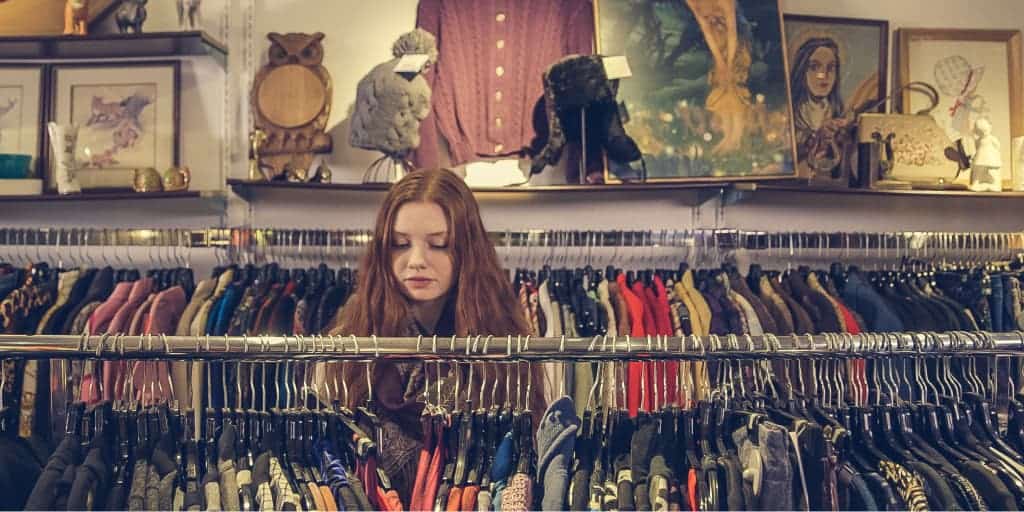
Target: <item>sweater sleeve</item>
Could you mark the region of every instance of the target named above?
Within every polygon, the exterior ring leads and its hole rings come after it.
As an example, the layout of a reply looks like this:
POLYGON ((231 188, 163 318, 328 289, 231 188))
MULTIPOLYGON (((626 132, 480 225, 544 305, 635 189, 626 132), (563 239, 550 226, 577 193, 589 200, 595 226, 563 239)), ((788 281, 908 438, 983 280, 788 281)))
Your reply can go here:
POLYGON ((595 38, 594 4, 589 0, 576 2, 574 11, 570 16, 570 21, 565 32, 564 55, 572 54, 589 55, 594 53, 596 47, 595 38))
MULTIPOLYGON (((438 107, 437 80, 437 63, 424 72, 424 76, 428 83, 432 92, 432 108, 420 126, 420 144, 413 153, 412 158, 417 168, 440 168, 440 147, 437 117, 435 113, 438 107)), ((436 36, 439 53, 442 44, 440 31, 441 9, 441 0, 419 0, 416 23, 417 27, 427 31, 436 36)))

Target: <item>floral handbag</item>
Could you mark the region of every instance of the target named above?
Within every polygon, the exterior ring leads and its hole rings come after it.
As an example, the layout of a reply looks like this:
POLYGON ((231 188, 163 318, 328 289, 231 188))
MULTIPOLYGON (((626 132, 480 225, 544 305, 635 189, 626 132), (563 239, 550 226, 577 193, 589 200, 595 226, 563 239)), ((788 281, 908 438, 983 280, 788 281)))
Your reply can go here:
POLYGON ((966 188, 953 183, 967 166, 961 143, 951 141, 946 133, 930 114, 939 103, 939 95, 933 86, 924 82, 912 82, 901 87, 879 103, 886 101, 894 95, 906 89, 928 95, 931 102, 930 106, 913 114, 861 113, 857 120, 857 132, 859 172, 861 184, 870 188, 889 189, 943 189, 966 188))

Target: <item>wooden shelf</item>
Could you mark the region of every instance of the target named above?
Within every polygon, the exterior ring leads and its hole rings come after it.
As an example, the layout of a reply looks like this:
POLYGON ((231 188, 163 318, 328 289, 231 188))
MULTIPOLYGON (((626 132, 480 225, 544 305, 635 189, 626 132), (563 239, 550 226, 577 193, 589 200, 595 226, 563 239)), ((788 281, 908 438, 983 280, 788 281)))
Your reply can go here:
POLYGON ((759 191, 814 194, 869 196, 937 197, 991 199, 1019 199, 1024 198, 1024 192, 1007 191, 1001 192, 975 192, 964 190, 925 190, 921 189, 905 190, 894 189, 890 190, 851 188, 847 189, 839 188, 831 188, 786 184, 758 184, 744 189, 755 192, 759 191))
POLYGON ((204 198, 203 194, 197 191, 156 192, 144 193, 129 191, 105 191, 101 192, 85 192, 77 194, 61 195, 56 194, 0 196, 0 202, 57 202, 61 203, 70 202, 95 201, 150 200, 161 199, 165 200, 176 199, 197 199, 204 198))
MULTIPOLYGON (((472 188, 475 195, 500 196, 547 194, 557 193, 561 194, 586 193, 621 193, 671 191, 705 191, 730 188, 729 183, 638 183, 636 184, 589 185, 558 185, 472 188)), ((255 194, 261 191, 282 190, 374 192, 385 192, 390 189, 390 184, 334 183, 325 184, 319 183, 305 183, 269 181, 252 181, 236 179, 230 179, 226 182, 234 192, 244 198, 249 199, 255 194)))
POLYGON ((136 34, 97 34, 85 36, 62 35, 58 36, 16 36, 0 37, 0 60, 8 61, 29 60, 88 60, 138 58, 167 58, 193 56, 211 56, 222 65, 226 65, 227 47, 203 31, 184 31, 179 32, 156 32, 136 34))

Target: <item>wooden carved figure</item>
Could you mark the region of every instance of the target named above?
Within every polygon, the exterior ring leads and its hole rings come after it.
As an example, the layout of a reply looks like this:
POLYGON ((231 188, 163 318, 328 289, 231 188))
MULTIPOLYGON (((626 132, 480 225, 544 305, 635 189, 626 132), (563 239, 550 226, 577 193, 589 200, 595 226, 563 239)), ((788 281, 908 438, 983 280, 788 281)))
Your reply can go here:
POLYGON ((128 33, 130 29, 136 33, 141 33, 143 24, 147 17, 147 11, 145 6, 148 0, 122 0, 115 14, 115 19, 120 33, 128 33))
POLYGON ((310 176, 314 153, 330 153, 333 139, 324 131, 330 114, 332 91, 330 74, 323 65, 323 33, 314 34, 292 33, 288 34, 270 33, 269 61, 256 75, 250 97, 256 128, 266 133, 266 139, 260 148, 259 160, 260 168, 267 168, 272 177, 277 177, 290 170, 292 175, 310 176))
POLYGON ((64 15, 65 24, 63 33, 66 35, 74 34, 75 35, 87 35, 88 9, 88 0, 66 0, 64 15))

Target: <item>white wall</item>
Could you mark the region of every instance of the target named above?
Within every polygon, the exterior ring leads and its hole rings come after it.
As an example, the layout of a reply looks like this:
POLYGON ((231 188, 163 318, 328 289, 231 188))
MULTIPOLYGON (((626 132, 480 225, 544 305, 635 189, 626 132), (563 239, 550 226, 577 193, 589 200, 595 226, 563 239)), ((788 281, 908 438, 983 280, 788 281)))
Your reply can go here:
MULTIPOLYGON (((218 110, 225 99, 223 78, 206 64, 186 65, 185 85, 192 100, 182 105, 186 128, 183 151, 194 172, 223 165, 231 177, 246 177, 245 137, 249 124, 246 110, 248 87, 268 48, 266 32, 325 32, 326 65, 333 78, 333 106, 329 124, 336 148, 329 158, 335 181, 357 181, 375 154, 347 147, 347 121, 358 81, 371 67, 388 58, 392 40, 413 27, 417 0, 206 0, 204 8, 214 7, 203 19, 208 32, 222 35, 230 44, 228 102, 221 115, 218 110), (217 133, 232 134, 229 144, 217 133), (223 7, 230 6, 230 14, 224 15, 223 7)), ((637 199, 606 193, 577 196, 548 195, 482 199, 485 220, 491 229, 543 228, 554 229, 685 229, 691 227, 728 227, 769 230, 838 230, 867 231, 1024 230, 1024 202, 971 199, 804 195, 759 192, 735 205, 723 206, 714 199, 698 210, 692 207, 694 194, 663 192, 637 199)), ((893 30, 904 27, 1024 28, 1022 0, 785 0, 784 11, 807 14, 888 19, 893 30)), ((228 225, 354 227, 369 227, 382 193, 341 193, 319 194, 276 192, 247 204, 228 192, 230 204, 224 218, 188 210, 196 206, 181 206, 182 222, 191 224, 211 219, 228 225)), ((1 216, 0 224, 38 225, 42 221, 68 225, 105 221, 104 213, 92 212, 85 218, 36 210, 1 216)), ((165 225, 177 222, 165 206, 151 212, 145 205, 136 207, 129 216, 110 214, 111 224, 165 225)), ((176 22, 169 2, 151 2, 149 29, 172 28, 176 22)), ((202 178, 202 189, 214 188, 220 179, 202 178)))

